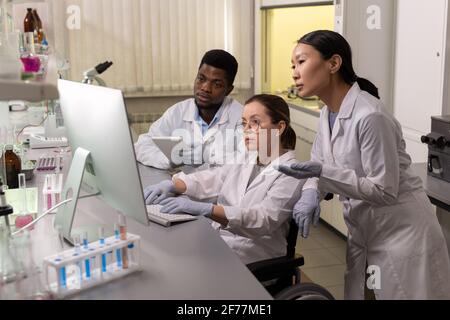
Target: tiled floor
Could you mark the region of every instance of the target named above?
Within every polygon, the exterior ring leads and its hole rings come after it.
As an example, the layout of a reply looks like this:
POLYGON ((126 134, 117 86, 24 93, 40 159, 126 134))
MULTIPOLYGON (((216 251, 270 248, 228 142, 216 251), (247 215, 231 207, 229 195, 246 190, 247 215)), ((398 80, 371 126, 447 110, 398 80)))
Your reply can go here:
POLYGON ((305 264, 301 269, 306 276, 303 281, 311 281, 324 287, 334 295, 335 299, 342 300, 344 296, 344 279, 346 252, 346 244, 345 240, 323 224, 319 224, 319 226, 310 230, 310 235, 307 239, 303 239, 299 235, 296 248, 297 252, 303 255, 305 260, 305 264))

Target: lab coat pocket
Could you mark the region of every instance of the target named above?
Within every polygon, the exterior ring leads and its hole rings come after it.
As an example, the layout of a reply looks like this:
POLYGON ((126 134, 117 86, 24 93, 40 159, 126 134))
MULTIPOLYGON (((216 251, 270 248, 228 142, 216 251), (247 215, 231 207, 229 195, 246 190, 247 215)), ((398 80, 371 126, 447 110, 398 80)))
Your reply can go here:
POLYGON ((418 218, 423 213, 420 207, 414 201, 401 203, 389 206, 377 207, 373 208, 373 230, 376 235, 376 244, 393 254, 394 258, 403 259, 408 257, 422 254, 424 250, 423 245, 419 245, 421 234, 424 233, 420 230, 422 226, 418 226, 418 218))

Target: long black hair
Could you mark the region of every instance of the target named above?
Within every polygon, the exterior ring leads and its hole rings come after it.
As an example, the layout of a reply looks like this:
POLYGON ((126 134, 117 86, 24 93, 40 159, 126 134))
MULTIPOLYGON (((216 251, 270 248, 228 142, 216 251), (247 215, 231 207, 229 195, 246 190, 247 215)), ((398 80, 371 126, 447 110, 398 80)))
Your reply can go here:
POLYGON ((262 104, 266 109, 269 116, 271 118, 272 124, 277 124, 281 121, 284 121, 286 124, 286 128, 282 134, 280 139, 282 147, 287 150, 295 150, 297 138, 296 134, 290 124, 290 112, 289 107, 285 100, 279 96, 267 94, 260 94, 252 97, 244 103, 246 105, 253 102, 258 102, 262 104))
POLYGON ((352 53, 350 45, 343 36, 336 32, 325 30, 318 30, 307 34, 301 38, 296 42, 312 46, 321 53, 323 59, 328 60, 334 55, 339 55, 342 60, 342 65, 339 71, 340 75, 347 84, 352 85, 357 82, 361 89, 380 99, 378 89, 373 83, 366 79, 358 77, 355 72, 352 63, 352 53))

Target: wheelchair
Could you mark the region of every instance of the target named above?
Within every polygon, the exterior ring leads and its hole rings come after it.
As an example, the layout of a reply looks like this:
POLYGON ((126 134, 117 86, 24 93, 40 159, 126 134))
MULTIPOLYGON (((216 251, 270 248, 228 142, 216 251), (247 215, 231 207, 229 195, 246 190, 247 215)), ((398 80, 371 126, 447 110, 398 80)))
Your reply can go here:
POLYGON ((296 253, 295 249, 297 241, 298 227, 294 219, 291 219, 289 231, 287 238, 287 252, 285 256, 256 262, 247 265, 247 267, 252 273, 263 285, 270 294, 277 300, 335 300, 331 293, 321 286, 313 283, 300 283, 301 275, 299 267, 304 266, 304 257, 296 253))

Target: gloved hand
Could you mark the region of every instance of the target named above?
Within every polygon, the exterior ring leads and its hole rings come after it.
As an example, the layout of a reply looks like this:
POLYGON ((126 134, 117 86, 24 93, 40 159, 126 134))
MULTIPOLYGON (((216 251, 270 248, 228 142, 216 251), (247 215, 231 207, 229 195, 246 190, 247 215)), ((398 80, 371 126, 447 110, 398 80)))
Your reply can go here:
POLYGON ((162 205, 161 212, 166 213, 174 214, 179 213, 187 213, 196 216, 206 216, 211 214, 213 210, 213 203, 206 203, 193 201, 189 199, 182 197, 177 197, 175 198, 169 198, 164 200, 159 203, 162 205))
POLYGON ((320 192, 316 189, 305 189, 302 193, 301 199, 295 204, 293 211, 293 215, 296 222, 299 228, 299 232, 303 238, 307 238, 309 235, 309 229, 312 221, 314 226, 317 226, 320 216, 320 192))
POLYGON ((296 163, 289 165, 291 166, 281 165, 274 168, 289 176, 299 179, 306 179, 316 177, 320 177, 322 170, 322 164, 318 162, 308 161, 306 162, 296 163))
POLYGON ((144 189, 144 196, 146 204, 159 204, 159 202, 169 197, 171 193, 175 193, 175 188, 174 183, 170 180, 166 180, 157 184, 148 186, 144 189))

